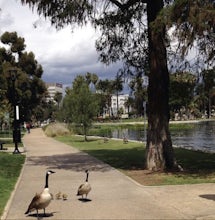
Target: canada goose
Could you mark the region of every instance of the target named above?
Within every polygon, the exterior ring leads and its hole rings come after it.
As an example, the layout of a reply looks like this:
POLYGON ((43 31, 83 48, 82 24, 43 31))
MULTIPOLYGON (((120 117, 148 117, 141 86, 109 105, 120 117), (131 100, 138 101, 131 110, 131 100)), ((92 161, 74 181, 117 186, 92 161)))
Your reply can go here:
POLYGON ((49 191, 48 185, 48 181, 49 175, 55 173, 54 171, 48 170, 46 173, 45 185, 44 189, 40 194, 36 193, 36 194, 33 198, 29 206, 28 207, 27 211, 24 213, 27 214, 35 210, 37 211, 37 218, 38 216, 38 211, 39 209, 43 209, 44 211, 44 216, 46 215, 45 213, 45 209, 49 204, 51 201, 53 197, 53 196, 49 191))
POLYGON ((108 138, 106 137, 104 137, 104 143, 107 143, 108 142, 108 138))
POLYGON ((123 137, 123 143, 126 144, 128 143, 128 139, 125 137, 123 137))
POLYGON ((86 179, 85 183, 81 184, 78 189, 77 196, 81 195, 83 199, 83 195, 85 194, 86 195, 86 199, 89 192, 90 192, 91 188, 90 184, 88 182, 89 171, 88 170, 84 171, 86 172, 86 179))

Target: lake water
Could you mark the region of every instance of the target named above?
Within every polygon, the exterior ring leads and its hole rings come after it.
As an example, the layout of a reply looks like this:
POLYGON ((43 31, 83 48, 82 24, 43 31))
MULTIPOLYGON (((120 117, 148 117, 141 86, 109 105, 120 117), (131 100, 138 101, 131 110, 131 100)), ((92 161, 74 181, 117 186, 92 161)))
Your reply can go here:
MULTIPOLYGON (((200 150, 210 152, 215 152, 215 121, 201 121, 203 122, 194 123, 194 127, 193 129, 177 131, 171 132, 172 141, 173 145, 177 145, 176 146, 185 148, 190 149, 200 150)), ((145 141, 145 133, 144 126, 143 124, 143 128, 140 130, 127 129, 119 130, 118 129, 112 132, 112 137, 115 138, 123 138, 124 136, 128 138, 128 139, 140 141, 145 141)))

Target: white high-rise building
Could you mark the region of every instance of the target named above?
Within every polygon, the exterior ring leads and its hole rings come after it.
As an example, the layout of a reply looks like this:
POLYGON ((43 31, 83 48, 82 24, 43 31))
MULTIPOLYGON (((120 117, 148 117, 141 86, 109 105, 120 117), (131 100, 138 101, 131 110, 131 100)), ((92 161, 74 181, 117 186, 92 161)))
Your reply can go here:
MULTIPOLYGON (((129 95, 127 94, 119 94, 118 97, 118 110, 123 110, 123 114, 127 114, 128 113, 128 109, 125 107, 125 103, 128 99, 129 95)), ((111 100, 111 106, 113 113, 114 116, 118 115, 117 114, 117 95, 112 95, 111 100)))
POLYGON ((46 85, 48 93, 47 102, 51 101, 55 102, 54 98, 56 93, 57 93, 57 92, 62 94, 63 96, 63 85, 60 83, 46 83, 46 85))

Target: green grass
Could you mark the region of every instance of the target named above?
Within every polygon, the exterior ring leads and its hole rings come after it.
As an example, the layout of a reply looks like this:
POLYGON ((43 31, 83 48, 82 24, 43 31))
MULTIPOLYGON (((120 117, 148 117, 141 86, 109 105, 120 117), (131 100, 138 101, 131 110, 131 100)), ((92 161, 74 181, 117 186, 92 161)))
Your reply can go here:
MULTIPOLYGON (((132 171, 143 170, 145 162, 145 149, 142 143, 134 142, 130 142, 126 144, 123 144, 122 140, 109 140, 108 143, 104 143, 103 139, 95 138, 89 138, 88 136, 89 141, 85 142, 83 137, 77 136, 63 136, 61 137, 56 137, 57 140, 61 141, 88 153, 93 156, 99 159, 124 172, 133 178, 133 174, 132 171)), ((147 175, 143 176, 143 179, 137 178, 137 181, 147 185, 164 185, 185 184, 208 183, 215 183, 215 154, 212 154, 189 150, 177 148, 175 150, 175 155, 178 162, 184 169, 184 172, 166 173, 147 173, 147 175)))
POLYGON ((57 140, 61 141, 73 146, 94 156, 100 159, 109 164, 110 164, 119 169, 129 169, 132 167, 136 169, 144 166, 143 162, 144 162, 143 158, 144 152, 143 144, 139 143, 131 142, 127 144, 124 144, 121 139, 121 141, 111 140, 108 141, 108 143, 104 143, 103 139, 99 138, 89 138, 88 136, 88 140, 86 143, 83 138, 84 137, 76 136, 63 136, 59 137, 56 137, 57 140))
POLYGON ((21 169, 25 159, 25 156, 20 154, 15 154, 15 155, 7 153, 1 152, 0 153, 0 199, 0 217, 3 213, 3 211, 6 204, 15 185, 18 178, 20 174, 21 169))

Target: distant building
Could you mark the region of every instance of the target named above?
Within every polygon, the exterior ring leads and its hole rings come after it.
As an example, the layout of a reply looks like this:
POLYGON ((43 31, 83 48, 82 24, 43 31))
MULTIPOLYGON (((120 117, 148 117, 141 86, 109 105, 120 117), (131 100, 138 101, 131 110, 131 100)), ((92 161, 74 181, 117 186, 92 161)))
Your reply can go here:
POLYGON ((54 99, 55 95, 57 92, 62 94, 63 96, 63 85, 59 83, 46 83, 46 85, 48 93, 48 97, 46 98, 47 102, 51 101, 56 102, 54 99))
MULTIPOLYGON (((128 99, 129 95, 127 94, 119 94, 118 97, 118 111, 121 110, 122 110, 123 115, 124 114, 127 114, 128 112, 128 108, 125 107, 125 104, 128 99)), ((117 95, 112 95, 111 100, 111 105, 112 111, 114 116, 117 116, 117 95)))

